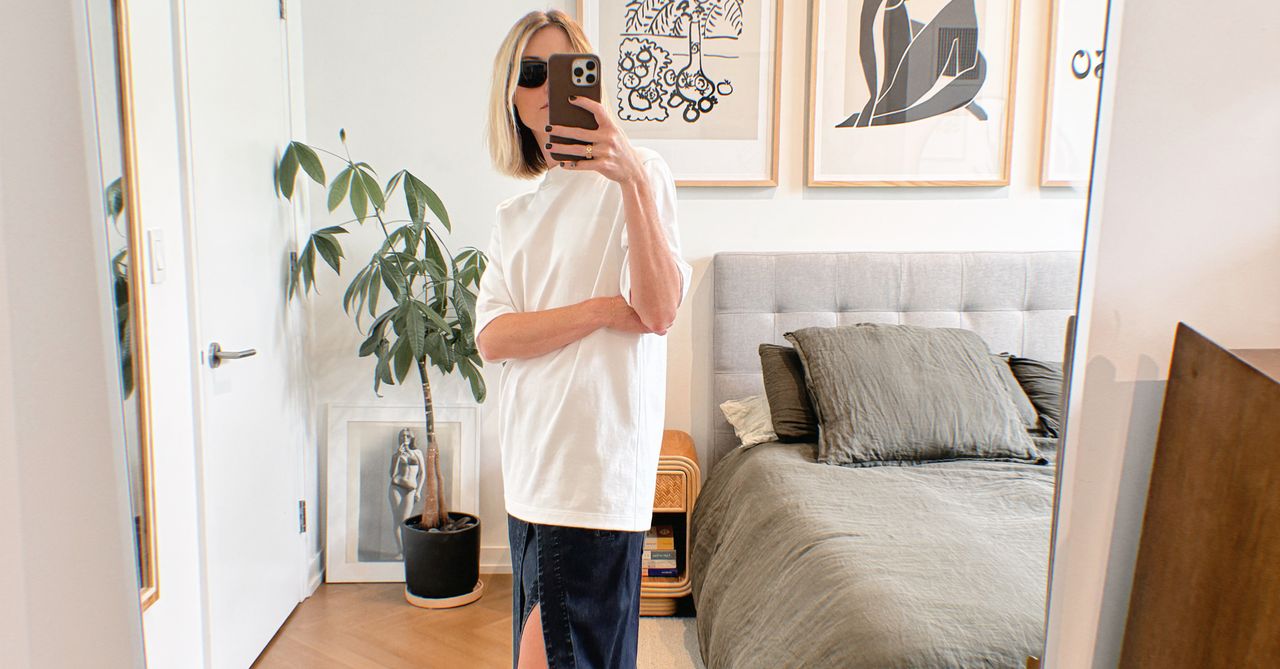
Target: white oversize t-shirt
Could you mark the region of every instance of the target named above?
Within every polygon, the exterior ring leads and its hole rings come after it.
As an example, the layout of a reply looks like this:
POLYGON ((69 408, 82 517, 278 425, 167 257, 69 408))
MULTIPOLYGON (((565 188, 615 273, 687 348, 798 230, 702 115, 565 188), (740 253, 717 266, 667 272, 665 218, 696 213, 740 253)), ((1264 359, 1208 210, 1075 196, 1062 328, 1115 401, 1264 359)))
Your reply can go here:
MULTIPOLYGON (((632 333, 602 327, 581 339, 542 356, 503 360, 498 393, 499 436, 507 513, 530 523, 643 532, 650 527, 658 461, 664 427, 666 375, 666 336, 632 333)), ((627 223, 620 185, 593 171, 572 171, 554 167, 545 173, 537 189, 499 204, 487 256, 490 260, 480 284, 476 307, 477 335, 494 319, 506 313, 544 310, 571 305, 591 298, 621 295, 631 304, 627 223)), ((637 148, 655 199, 657 212, 682 279, 681 302, 688 290, 693 268, 680 257, 674 180, 663 158, 652 150, 637 148)))

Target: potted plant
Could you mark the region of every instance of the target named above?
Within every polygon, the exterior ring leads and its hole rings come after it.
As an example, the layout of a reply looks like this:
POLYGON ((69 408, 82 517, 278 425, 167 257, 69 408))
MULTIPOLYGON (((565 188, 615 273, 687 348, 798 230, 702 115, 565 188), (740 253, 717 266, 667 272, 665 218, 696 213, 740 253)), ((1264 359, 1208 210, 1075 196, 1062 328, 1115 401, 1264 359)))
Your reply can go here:
POLYGON ((452 229, 443 201, 423 181, 406 170, 397 171, 383 185, 369 163, 353 161, 347 149, 345 131, 338 132, 345 156, 296 141, 288 145, 277 168, 276 181, 280 195, 291 200, 299 169, 324 188, 326 179, 320 153, 340 162, 340 170, 327 187, 327 208, 333 213, 346 201, 354 218, 312 232, 301 253, 293 260, 288 289, 290 297, 312 291, 317 255, 340 276, 344 252, 339 238, 352 225, 376 224, 383 241, 347 285, 341 304, 365 338, 357 353, 374 361, 374 393, 384 384, 404 383, 416 368, 416 381, 421 382, 427 440, 425 490, 422 513, 406 519, 402 527, 407 600, 416 605, 432 608, 462 605, 479 598, 480 520, 474 515, 449 512, 444 505, 431 389, 427 371, 428 362, 447 375, 456 370, 467 379, 476 402, 483 402, 486 394, 474 332, 475 292, 488 261, 480 250, 468 246, 453 256, 437 228, 452 229), (408 218, 396 218, 389 212, 396 189, 401 188, 408 218), (360 321, 365 312, 372 321, 365 330, 360 321))

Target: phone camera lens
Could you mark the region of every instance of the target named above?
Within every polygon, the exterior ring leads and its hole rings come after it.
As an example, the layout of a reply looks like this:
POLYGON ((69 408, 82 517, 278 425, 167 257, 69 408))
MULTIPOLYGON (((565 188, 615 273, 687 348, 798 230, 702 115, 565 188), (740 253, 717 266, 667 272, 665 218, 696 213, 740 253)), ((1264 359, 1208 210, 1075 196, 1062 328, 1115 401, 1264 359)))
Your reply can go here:
POLYGON ((581 77, 584 73, 583 69, 579 67, 574 69, 574 75, 577 77, 581 77))
POLYGON ((586 77, 586 82, 589 84, 594 84, 596 80, 596 76, 593 74, 588 74, 586 77))
POLYGON ((587 61, 586 66, 586 70, 591 70, 595 69, 595 62, 593 61, 587 61))

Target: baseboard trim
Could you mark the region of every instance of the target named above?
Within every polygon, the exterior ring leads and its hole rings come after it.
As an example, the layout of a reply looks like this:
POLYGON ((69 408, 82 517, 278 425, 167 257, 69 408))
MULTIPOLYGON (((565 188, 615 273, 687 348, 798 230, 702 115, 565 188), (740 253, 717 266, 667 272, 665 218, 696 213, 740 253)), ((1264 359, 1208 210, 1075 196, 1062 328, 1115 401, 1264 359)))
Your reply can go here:
POLYGON ((313 556, 310 561, 308 568, 308 577, 307 586, 304 598, 309 597, 316 592, 316 591, 323 582, 324 572, 323 555, 323 551, 318 551, 313 556))
MULTIPOLYGON (((481 546, 479 570, 480 574, 508 574, 512 573, 509 548, 504 546, 481 546)), ((308 579, 305 597, 309 597, 324 581, 323 551, 312 556, 308 569, 308 579)))
POLYGON ((512 574, 509 546, 495 546, 481 547, 479 572, 483 574, 512 574))

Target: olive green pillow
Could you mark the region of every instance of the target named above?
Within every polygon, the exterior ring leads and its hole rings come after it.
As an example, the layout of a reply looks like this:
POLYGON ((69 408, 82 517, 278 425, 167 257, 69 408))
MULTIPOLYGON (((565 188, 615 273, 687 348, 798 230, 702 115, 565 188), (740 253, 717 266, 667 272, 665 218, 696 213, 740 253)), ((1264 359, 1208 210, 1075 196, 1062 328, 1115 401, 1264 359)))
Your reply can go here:
POLYGON ((803 364, 805 381, 819 421, 818 461, 848 466, 903 465, 945 460, 981 459, 1045 463, 1026 430, 983 340, 975 333, 963 329, 876 324, 805 328, 783 334, 794 346, 803 364))
POLYGON ((799 442, 816 443, 818 439, 818 422, 805 384, 803 364, 795 350, 791 347, 772 344, 762 344, 758 347, 763 377, 763 382, 774 430, 779 442, 799 442))

